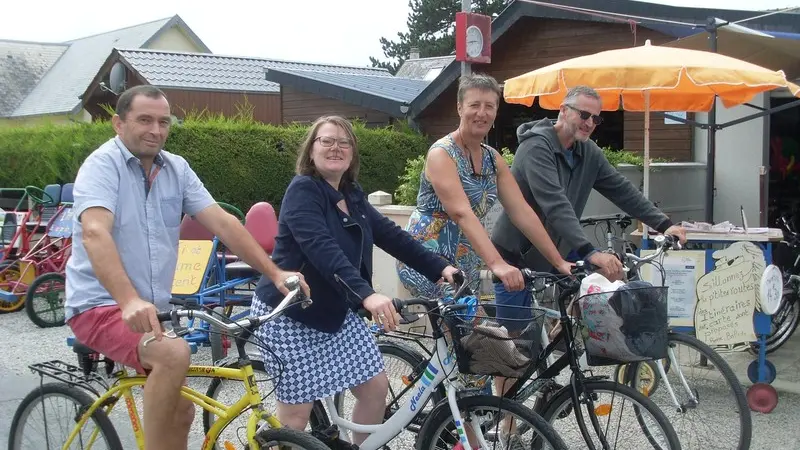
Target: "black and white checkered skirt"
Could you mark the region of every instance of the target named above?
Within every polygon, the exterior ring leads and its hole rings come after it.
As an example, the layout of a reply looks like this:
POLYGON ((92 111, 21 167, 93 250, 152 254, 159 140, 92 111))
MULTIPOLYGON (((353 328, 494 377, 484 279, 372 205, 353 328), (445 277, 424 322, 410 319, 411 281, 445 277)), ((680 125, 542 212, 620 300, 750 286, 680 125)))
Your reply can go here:
MULTIPOLYGON (((368 329, 366 323, 352 311, 348 312, 342 328, 334 333, 326 333, 309 327, 284 315, 278 317, 260 327, 254 334, 268 346, 271 351, 260 350, 268 373, 275 382, 276 397, 281 403, 292 404, 309 403, 360 385, 374 377, 384 369, 384 361, 373 336, 368 329)), ((254 296, 251 309, 253 315, 264 315, 273 309, 254 296)))

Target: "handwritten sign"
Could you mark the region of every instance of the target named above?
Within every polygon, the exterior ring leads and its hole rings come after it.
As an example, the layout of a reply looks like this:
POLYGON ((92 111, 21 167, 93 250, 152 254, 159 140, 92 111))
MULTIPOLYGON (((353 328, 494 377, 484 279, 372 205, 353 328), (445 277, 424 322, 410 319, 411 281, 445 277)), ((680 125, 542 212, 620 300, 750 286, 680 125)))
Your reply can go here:
POLYGON ((761 278, 759 293, 760 295, 760 306, 763 313, 770 315, 777 313, 782 299, 783 291, 783 279, 781 271, 777 266, 770 264, 765 270, 761 278))
POLYGON ((503 213, 503 206, 498 200, 489 210, 486 214, 481 220, 482 225, 483 225, 487 232, 487 234, 491 236, 494 227, 501 214, 503 213))
POLYGON ((179 243, 178 256, 172 289, 172 294, 177 295, 188 295, 195 294, 199 289, 208 265, 213 247, 213 242, 208 240, 181 240, 179 243))
POLYGON ((753 315, 760 296, 759 291, 761 277, 765 267, 765 261, 761 248, 750 242, 740 241, 732 244, 727 248, 715 251, 712 256, 715 260, 715 268, 700 278, 697 284, 697 293, 698 299, 694 321, 698 339, 710 345, 729 345, 754 341, 756 338, 753 327, 753 315))

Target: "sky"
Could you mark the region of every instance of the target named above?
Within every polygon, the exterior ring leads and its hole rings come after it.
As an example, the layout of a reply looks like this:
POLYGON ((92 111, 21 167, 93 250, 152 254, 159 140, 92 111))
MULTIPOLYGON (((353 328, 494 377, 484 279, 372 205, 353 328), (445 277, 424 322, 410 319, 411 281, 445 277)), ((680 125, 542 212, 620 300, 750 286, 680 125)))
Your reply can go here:
MULTIPOLYGON (((0 39, 46 42, 60 42, 168 17, 178 14, 213 52, 222 55, 250 56, 310 62, 371 66, 369 56, 384 58, 379 40, 383 36, 394 40, 399 32, 407 31, 408 0, 342 0, 335 2, 328 0, 228 0, 209 2, 209 8, 199 8, 200 0, 139 0, 128 2, 85 0, 43 0, 38 2, 5 0, 0 17, 0 39)), ((703 7, 750 10, 757 3, 759 10, 800 6, 800 0, 703 0, 703 7)), ((690 7, 699 5, 697 0, 653 0, 648 2, 690 7)))

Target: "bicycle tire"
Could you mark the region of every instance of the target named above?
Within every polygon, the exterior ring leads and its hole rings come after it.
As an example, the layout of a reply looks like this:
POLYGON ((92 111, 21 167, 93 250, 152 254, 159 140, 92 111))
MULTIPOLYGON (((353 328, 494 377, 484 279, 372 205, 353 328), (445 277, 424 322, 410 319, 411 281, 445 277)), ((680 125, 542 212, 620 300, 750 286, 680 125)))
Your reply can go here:
MULTIPOLYGON (((550 424, 545 421, 542 417, 520 403, 516 401, 501 397, 486 395, 475 395, 456 399, 459 410, 470 408, 483 408, 507 411, 525 420, 534 427, 541 438, 533 446, 544 444, 543 439, 552 450, 564 450, 569 449, 550 424)), ((419 438, 416 443, 415 450, 434 450, 435 438, 434 433, 451 422, 452 415, 448 401, 440 401, 428 417, 419 433, 419 438)), ((503 414, 496 414, 497 418, 503 414)))
MULTIPOLYGON (((726 381, 729 392, 732 392, 737 404, 739 410, 740 424, 741 429, 739 446, 737 448, 741 450, 749 449, 752 437, 752 419, 746 396, 744 389, 728 363, 716 352, 708 345, 693 336, 683 333, 670 332, 669 337, 669 342, 681 342, 682 344, 695 349, 698 353, 710 361, 726 381)), ((634 376, 630 381, 633 387, 638 386, 638 365, 634 370, 634 376)), ((682 388, 677 386, 672 389, 677 390, 682 388)))
MULTIPOLYGON (((22 437, 18 434, 22 425, 21 422, 31 407, 44 396, 62 396, 70 398, 81 408, 89 408, 94 402, 93 398, 81 389, 62 383, 49 383, 39 386, 26 395, 20 403, 12 420, 8 440, 10 450, 21 450, 20 443, 22 437)), ((98 408, 94 412, 89 420, 94 421, 110 450, 124 450, 118 435, 112 423, 105 412, 98 408)), ((77 424, 73 420, 72 428, 77 424)))
MULTIPOLYGON (((770 333, 766 338, 766 353, 770 354, 774 352, 787 342, 793 335, 797 329, 800 322, 800 299, 796 298, 792 300, 785 300, 784 304, 778 312, 772 317, 780 315, 784 312, 784 309, 788 309, 785 320, 781 322, 781 325, 777 327, 774 333, 770 333)), ((751 353, 758 356, 759 348, 758 341, 751 343, 751 353)), ((793 292, 785 295, 791 295, 797 297, 797 293, 793 292)))
MULTIPOLYGON (((423 374, 428 362, 420 353, 402 344, 391 341, 382 340, 377 343, 379 350, 382 355, 388 355, 403 361, 412 368, 409 381, 411 383, 415 383, 423 374)), ((420 410, 416 417, 406 427, 407 431, 418 432, 428 414, 424 411, 420 410)), ((425 405, 421 405, 422 409, 429 403, 436 404, 447 396, 443 385, 441 383, 432 393, 425 405)), ((339 415, 343 414, 342 408, 343 402, 343 393, 338 393, 334 395, 334 401, 339 415)), ((319 423, 323 423, 330 420, 323 407, 321 411, 315 410, 311 414, 318 413, 325 414, 325 418, 317 417, 319 423)), ((384 419, 388 420, 396 410, 390 410, 387 405, 384 419)), ((391 400, 398 403, 396 397, 391 400)), ((389 394, 393 394, 390 390, 389 394)))
POLYGON ((256 441, 260 448, 274 448, 274 443, 283 444, 290 444, 304 450, 330 450, 330 448, 321 441, 308 433, 283 427, 285 428, 268 429, 263 430, 257 434, 256 441))
MULTIPOLYGON (((7 284, 13 283, 19 280, 22 275, 20 268, 20 264, 18 260, 7 260, 3 261, 0 261, 0 282, 7 284), (7 274, 13 274, 16 273, 16 278, 12 277, 7 277, 7 274), (7 278, 12 278, 8 282, 7 278)), ((0 300, 0 314, 16 312, 24 308, 25 293, 14 296, 15 299, 11 301, 0 300)), ((13 292, 12 286, 6 286, 6 289, 13 292)))
POLYGON ((24 307, 27 315, 32 323, 41 328, 59 327, 65 325, 63 301, 60 307, 60 319, 53 321, 43 319, 35 310, 34 301, 36 295, 36 291, 40 285, 52 280, 61 281, 63 286, 65 286, 65 275, 59 272, 49 272, 41 275, 34 280, 29 287, 26 293, 26 297, 24 307))
MULTIPOLYGON (((597 391, 609 391, 621 396, 631 399, 651 415, 662 430, 671 450, 678 450, 682 448, 676 432, 662 410, 651 400, 638 391, 629 386, 611 381, 591 380, 582 381, 582 387, 585 392, 591 393, 597 391)), ((551 399, 545 411, 542 415, 543 419, 549 423, 553 420, 563 404, 568 403, 574 409, 571 393, 572 385, 567 385, 558 391, 551 399)), ((593 428, 587 424, 591 434, 593 428)), ((638 412, 637 417, 642 416, 638 412)), ((648 435, 648 440, 652 441, 648 435)))
MULTIPOLYGON (((330 423, 324 407, 320 401, 315 401, 312 410, 309 423, 313 429, 323 429, 329 427, 330 423)), ((216 400, 224 379, 225 378, 213 377, 206 392, 206 396, 216 400)), ((202 414, 203 416, 203 430, 206 435, 213 424, 213 416, 210 411, 204 409, 202 414)), ((256 359, 251 359, 252 371, 264 373, 268 377, 263 361, 256 359)), ((239 363, 236 361, 231 361, 220 367, 231 368, 237 368, 239 363)), ((215 442, 212 448, 215 450, 220 450, 215 442)), ((229 424, 233 422, 237 418, 232 418, 229 424)), ((242 414, 249 410, 245 409, 242 414)))

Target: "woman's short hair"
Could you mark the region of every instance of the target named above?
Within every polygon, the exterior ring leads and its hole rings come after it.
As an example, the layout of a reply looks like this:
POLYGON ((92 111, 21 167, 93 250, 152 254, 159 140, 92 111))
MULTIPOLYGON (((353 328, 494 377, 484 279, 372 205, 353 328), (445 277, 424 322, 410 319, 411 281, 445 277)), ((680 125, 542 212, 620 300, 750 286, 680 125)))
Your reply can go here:
POLYGON ((496 93, 498 97, 498 104, 502 94, 502 89, 494 77, 484 74, 471 74, 460 77, 457 98, 459 104, 463 102, 466 92, 471 89, 478 89, 482 91, 491 91, 496 93))
POLYGON ((305 138, 299 149, 296 164, 296 173, 299 175, 310 175, 319 177, 322 175, 317 171, 312 158, 312 152, 314 143, 317 138, 317 133, 321 126, 327 123, 331 123, 344 130, 351 143, 352 157, 350 165, 346 172, 343 175, 340 183, 340 187, 345 186, 357 181, 358 174, 360 165, 357 139, 351 123, 347 120, 340 116, 332 115, 319 117, 309 128, 305 138))

